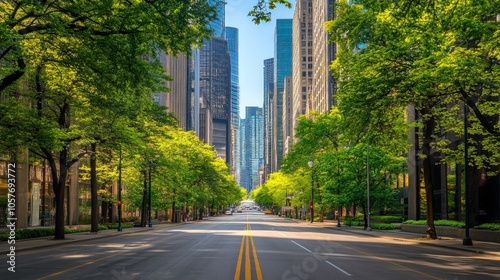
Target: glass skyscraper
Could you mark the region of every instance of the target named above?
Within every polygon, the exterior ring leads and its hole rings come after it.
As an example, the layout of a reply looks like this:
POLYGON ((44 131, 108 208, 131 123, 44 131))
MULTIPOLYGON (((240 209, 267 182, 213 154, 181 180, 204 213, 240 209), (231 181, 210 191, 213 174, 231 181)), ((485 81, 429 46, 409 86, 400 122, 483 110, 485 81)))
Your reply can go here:
POLYGON ((264 151, 263 120, 262 122, 263 112, 262 108, 256 107, 246 107, 246 118, 241 120, 241 164, 240 168, 241 172, 240 185, 249 192, 256 187, 260 183, 259 168, 263 165, 264 157, 264 151))
POLYGON ((271 100, 274 89, 274 58, 271 58, 264 60, 263 75, 263 118, 264 140, 264 167, 265 179, 271 173, 272 157, 272 123, 273 125, 272 116, 272 100, 271 100))
POLYGON ((238 181, 239 171, 239 164, 236 162, 239 161, 239 155, 240 147, 238 139, 239 139, 239 119, 240 121, 239 112, 239 62, 238 33, 238 29, 233 27, 226 27, 226 38, 228 45, 228 49, 230 58, 231 72, 231 119, 232 117, 231 125, 232 123, 231 131, 232 153, 232 157, 234 161, 231 167, 232 170, 236 176, 236 180, 238 181))
POLYGON ((283 122, 282 118, 283 112, 283 102, 284 80, 286 76, 292 76, 292 55, 293 49, 292 44, 293 32, 293 19, 277 19, 274 37, 274 86, 273 107, 274 111, 273 118, 274 123, 273 124, 274 131, 273 136, 272 151, 274 156, 271 171, 273 172, 277 171, 280 167, 283 154, 284 145, 283 140, 283 122))

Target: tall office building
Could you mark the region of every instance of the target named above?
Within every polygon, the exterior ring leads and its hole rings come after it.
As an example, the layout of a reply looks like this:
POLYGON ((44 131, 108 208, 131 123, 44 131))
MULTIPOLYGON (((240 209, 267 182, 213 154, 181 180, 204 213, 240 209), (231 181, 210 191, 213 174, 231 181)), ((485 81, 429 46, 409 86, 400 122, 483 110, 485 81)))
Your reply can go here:
POLYGON ((282 119, 283 141, 283 155, 286 155, 289 151, 293 142, 293 134, 292 136, 293 124, 294 119, 292 114, 293 108, 293 97, 292 80, 292 76, 286 76, 285 79, 283 98, 283 108, 282 112, 283 114, 282 119))
POLYGON ((238 140, 239 138, 239 124, 240 120, 239 113, 239 66, 238 29, 233 27, 226 27, 226 37, 228 44, 228 49, 230 58, 231 70, 231 119, 231 134, 232 158, 234 159, 231 168, 232 173, 235 174, 236 181, 239 181, 239 166, 238 162, 239 160, 240 144, 238 140))
POLYGON ((210 26, 214 32, 212 38, 204 42, 205 44, 198 50, 194 50, 189 62, 188 95, 189 112, 188 113, 188 125, 189 129, 194 129, 199 137, 208 144, 214 146, 218 156, 226 160, 229 167, 232 161, 231 146, 231 67, 225 28, 225 3, 215 0, 209 0, 213 4, 218 3, 218 19, 210 23, 210 26))
POLYGON ((187 123, 188 116, 187 113, 187 80, 188 58, 183 54, 179 54, 175 56, 171 54, 166 54, 162 51, 160 51, 159 56, 160 61, 164 68, 167 75, 171 76, 172 80, 166 82, 166 87, 170 89, 167 93, 163 92, 159 94, 157 102, 161 105, 166 107, 168 112, 174 113, 178 121, 179 127, 185 130, 188 128, 187 123))
MULTIPOLYGON (((226 39, 219 37, 213 37, 200 49, 200 96, 206 99, 207 105, 211 112, 212 120, 212 143, 219 157, 224 158, 230 167, 231 164, 231 76, 230 78, 231 71, 230 60, 226 39)), ((200 131, 203 124, 200 121, 200 131)))
POLYGON ((317 0, 319 1, 313 1, 313 80, 312 89, 310 97, 311 110, 323 113, 328 112, 334 104, 334 97, 336 85, 335 81, 329 68, 330 63, 336 58, 336 45, 334 42, 330 42, 330 35, 325 31, 324 22, 334 19, 334 6, 335 0, 317 0))
POLYGON ((225 3, 224 3, 219 0, 209 0, 209 2, 213 5, 218 4, 218 11, 217 20, 213 21, 210 23, 210 27, 214 30, 213 36, 225 38, 225 31, 226 33, 225 26, 225 3))
POLYGON ((285 76, 292 76, 292 19, 277 19, 276 24, 274 40, 274 94, 270 99, 273 103, 273 130, 274 130, 272 135, 273 139, 272 146, 273 160, 271 170, 273 172, 277 171, 281 165, 281 160, 283 156, 283 127, 282 123, 283 109, 283 96, 285 76))
POLYGON ((262 108, 256 107, 246 107, 246 118, 241 120, 241 143, 242 147, 241 158, 241 175, 240 186, 244 187, 249 192, 261 183, 259 172, 260 167, 263 165, 264 159, 264 154, 263 119, 262 121, 263 113, 262 108))
POLYGON ((264 140, 264 179, 271 173, 272 153, 271 151, 272 147, 272 103, 270 98, 272 97, 274 89, 274 58, 271 58, 264 60, 263 75, 263 118, 264 140))
MULTIPOLYGON (((306 114, 308 95, 312 94, 313 72, 313 5, 313 0, 297 0, 294 13, 293 22, 293 94, 293 108, 292 112, 293 116, 293 128, 292 133, 295 134, 294 130, 298 124, 298 117, 303 114, 306 114)), ((322 2, 320 1, 314 1, 315 2, 322 2)))

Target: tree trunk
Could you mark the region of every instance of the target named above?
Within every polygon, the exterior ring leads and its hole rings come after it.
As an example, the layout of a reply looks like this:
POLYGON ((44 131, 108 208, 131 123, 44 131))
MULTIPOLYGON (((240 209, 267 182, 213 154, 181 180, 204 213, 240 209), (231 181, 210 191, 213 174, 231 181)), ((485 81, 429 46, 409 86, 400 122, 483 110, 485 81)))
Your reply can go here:
POLYGON ((98 232, 99 217, 98 202, 98 193, 96 163, 96 143, 92 143, 91 146, 90 169, 90 173, 91 203, 91 232, 98 232))
POLYGON ((433 239, 437 239, 437 234, 434 223, 433 197, 432 170, 432 166, 431 156, 432 156, 430 143, 431 143, 435 127, 435 120, 433 116, 428 119, 424 119, 424 133, 423 144, 422 148, 424 153, 423 165, 424 179, 426 198, 426 216, 427 230, 428 238, 433 239))
POLYGON ((176 218, 175 207, 175 199, 172 203, 172 213, 171 222, 174 223, 176 222, 176 218))
POLYGON ((59 239, 57 240, 65 239, 64 227, 65 225, 64 216, 65 218, 64 205, 65 192, 66 184, 66 180, 68 172, 68 168, 66 164, 67 150, 63 149, 60 153, 59 158, 59 173, 58 175, 55 159, 52 155, 48 154, 47 160, 51 167, 53 189, 55 196, 55 232, 54 239, 59 239))

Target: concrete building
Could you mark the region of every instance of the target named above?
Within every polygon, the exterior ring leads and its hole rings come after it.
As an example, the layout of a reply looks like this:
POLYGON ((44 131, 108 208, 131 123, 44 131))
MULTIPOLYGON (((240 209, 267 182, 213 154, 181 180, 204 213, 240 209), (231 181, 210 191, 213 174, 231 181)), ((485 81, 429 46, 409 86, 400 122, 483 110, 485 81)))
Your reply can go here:
POLYGON ((317 111, 323 113, 328 112, 334 104, 334 96, 336 85, 335 81, 329 68, 330 63, 336 58, 336 44, 330 41, 330 35, 325 31, 324 22, 334 19, 334 6, 335 0, 319 0, 317 1, 312 1, 313 18, 312 22, 313 28, 313 64, 312 62, 313 71, 312 88, 309 98, 311 107, 307 110, 317 111))
POLYGON ((166 72, 166 74, 172 77, 172 81, 167 81, 166 85, 171 91, 159 93, 158 102, 161 106, 167 107, 167 112, 173 113, 177 118, 179 126, 186 131, 188 127, 188 113, 187 109, 188 101, 187 97, 188 59, 184 54, 179 54, 175 56, 171 54, 166 55, 162 50, 159 55, 159 58, 166 72))
POLYGON ((293 143, 293 124, 294 120, 293 113, 293 108, 294 108, 292 100, 293 100, 293 96, 292 77, 287 75, 285 78, 285 85, 283 93, 283 114, 282 118, 283 122, 282 121, 283 139, 283 155, 287 154, 293 143))
MULTIPOLYGON (((298 117, 301 115, 306 114, 308 96, 312 94, 313 72, 313 4, 313 0, 297 0, 294 13, 293 22, 293 90, 293 106, 292 113, 293 117, 292 132, 294 136, 294 131, 298 124, 298 117)), ((321 1, 314 1, 315 2, 323 2, 321 1)))
POLYGON ((264 60, 263 73, 263 112, 264 143, 264 177, 266 178, 271 173, 272 157, 273 153, 271 152, 272 146, 272 121, 273 117, 272 110, 272 99, 274 88, 274 58, 271 58, 264 60))

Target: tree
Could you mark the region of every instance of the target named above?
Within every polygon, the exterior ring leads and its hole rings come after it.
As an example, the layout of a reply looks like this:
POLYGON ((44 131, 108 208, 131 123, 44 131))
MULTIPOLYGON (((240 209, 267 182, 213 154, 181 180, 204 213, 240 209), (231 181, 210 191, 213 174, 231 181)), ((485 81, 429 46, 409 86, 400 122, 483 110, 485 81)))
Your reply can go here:
POLYGON ((56 196, 56 239, 64 239, 64 191, 69 167, 90 152, 84 149, 75 152, 74 147, 90 144, 84 129, 79 123, 81 117, 89 115, 86 104, 113 104, 119 97, 111 93, 118 93, 129 99, 144 100, 159 89, 165 77, 155 58, 156 52, 161 49, 168 53, 189 52, 192 46, 201 44, 209 35, 208 23, 216 17, 216 9, 205 1, 181 1, 129 2, 122 5, 106 2, 88 4, 84 3, 22 2, 2 1, 0 5, 0 35, 2 33, 0 63, 0 99, 5 100, 1 105, 0 134, 8 136, 14 149, 26 147, 32 152, 46 158, 50 165, 54 192, 56 196))
MULTIPOLYGON (((437 238, 433 216, 431 157, 445 150, 449 159, 451 147, 448 139, 440 136, 447 132, 458 132, 463 125, 459 117, 460 104, 456 100, 462 100, 473 109, 476 119, 473 123, 481 123, 484 129, 476 130, 490 143, 498 143, 497 133, 493 127, 498 125, 498 102, 490 102, 498 99, 498 75, 493 74, 498 68, 497 53, 492 51, 498 26, 493 20, 496 14, 494 6, 489 3, 478 3, 447 1, 434 1, 432 7, 420 1, 391 2, 359 1, 352 5, 340 2, 336 7, 336 19, 327 25, 338 45, 337 60, 332 64, 339 86, 338 94, 342 104, 357 104, 348 108, 345 113, 358 121, 356 127, 378 127, 382 124, 393 124, 385 119, 387 111, 395 112, 411 104, 417 112, 416 126, 422 131, 422 155, 427 204, 426 219, 430 238, 437 238), (474 92, 475 98, 469 97, 474 92)), ((478 168, 499 164, 490 162, 480 154, 486 148, 489 153, 498 155, 498 148, 489 145, 476 148, 474 162, 478 168)))

